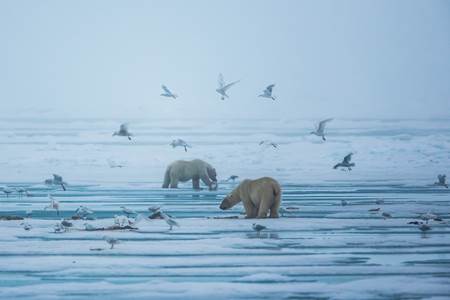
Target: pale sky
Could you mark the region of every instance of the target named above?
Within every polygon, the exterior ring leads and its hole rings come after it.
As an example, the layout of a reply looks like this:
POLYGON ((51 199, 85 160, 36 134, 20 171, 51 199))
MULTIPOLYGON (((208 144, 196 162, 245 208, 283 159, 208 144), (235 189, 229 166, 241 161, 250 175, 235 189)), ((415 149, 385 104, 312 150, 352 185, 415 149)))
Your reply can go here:
POLYGON ((215 118, 250 117, 276 118, 289 117, 307 118, 334 117, 425 118, 450 116, 450 1, 282 1, 86 1, 46 1, 0 0, 0 90, 1 116, 61 117, 154 118, 211 117, 215 118), (215 91, 220 71, 227 81, 242 80, 229 91, 230 98, 223 102, 215 91), (256 97, 270 83, 276 83, 274 94, 279 98, 274 102, 256 97), (160 84, 165 84, 180 96, 175 102, 161 97, 160 84))

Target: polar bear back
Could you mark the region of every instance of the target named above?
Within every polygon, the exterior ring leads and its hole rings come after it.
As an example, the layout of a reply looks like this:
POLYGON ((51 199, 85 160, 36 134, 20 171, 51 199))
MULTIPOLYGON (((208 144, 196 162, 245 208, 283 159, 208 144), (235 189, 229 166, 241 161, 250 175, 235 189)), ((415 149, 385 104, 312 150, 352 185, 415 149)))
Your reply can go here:
POLYGON ((199 159, 195 159, 191 161, 179 160, 175 161, 169 165, 170 173, 173 176, 177 176, 178 180, 184 182, 196 177, 200 174, 203 174, 208 167, 212 167, 209 164, 199 159))

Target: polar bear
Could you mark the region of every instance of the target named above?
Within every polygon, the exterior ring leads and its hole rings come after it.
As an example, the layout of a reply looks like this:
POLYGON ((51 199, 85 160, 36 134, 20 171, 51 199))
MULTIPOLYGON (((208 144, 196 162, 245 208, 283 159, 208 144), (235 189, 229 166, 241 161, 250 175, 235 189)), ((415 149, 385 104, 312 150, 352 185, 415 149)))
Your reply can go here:
POLYGON ((178 188, 178 182, 185 182, 192 179, 193 189, 200 189, 200 180, 212 190, 217 188, 217 174, 215 169, 211 165, 206 162, 199 159, 195 159, 190 161, 179 160, 175 161, 168 166, 166 170, 164 178, 164 182, 162 188, 178 188))
POLYGON ((281 187, 277 181, 269 177, 263 177, 255 180, 251 180, 247 179, 243 181, 228 195, 224 199, 220 205, 220 209, 225 210, 231 208, 242 200, 246 214, 246 218, 266 218, 270 209, 270 218, 278 218, 279 216, 278 211, 281 204, 281 187))

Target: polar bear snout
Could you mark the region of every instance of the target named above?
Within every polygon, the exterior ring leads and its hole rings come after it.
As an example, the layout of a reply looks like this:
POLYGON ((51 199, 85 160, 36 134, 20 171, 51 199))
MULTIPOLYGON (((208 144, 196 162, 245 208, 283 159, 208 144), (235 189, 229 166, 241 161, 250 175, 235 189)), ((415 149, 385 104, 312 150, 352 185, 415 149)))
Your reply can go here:
POLYGON ((222 201, 220 205, 220 209, 225 210, 229 209, 230 207, 231 209, 231 205, 229 201, 228 197, 225 197, 223 201, 222 201))

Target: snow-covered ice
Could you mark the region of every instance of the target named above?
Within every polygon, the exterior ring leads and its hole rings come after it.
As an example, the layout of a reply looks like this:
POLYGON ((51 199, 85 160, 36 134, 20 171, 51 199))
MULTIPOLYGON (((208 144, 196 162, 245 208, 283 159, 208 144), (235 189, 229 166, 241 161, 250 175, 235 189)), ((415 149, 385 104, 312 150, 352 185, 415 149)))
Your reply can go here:
POLYGON ((132 141, 112 138, 111 133, 121 121, 115 120, 4 120, 0 122, 0 187, 24 187, 31 196, 19 196, 18 192, 0 199, 0 215, 26 216, 27 211, 32 211, 32 217, 25 220, 33 227, 27 232, 20 224, 24 221, 0 221, 0 299, 212 299, 386 299, 391 298, 444 299, 450 297, 450 191, 434 185, 437 174, 450 173, 450 120, 334 120, 327 130, 327 142, 309 134, 314 120, 229 120, 205 121, 130 120, 134 135, 132 141), (253 220, 243 219, 241 204, 226 212, 219 210, 220 201, 241 179, 272 176, 282 183, 284 218, 257 221, 269 229, 257 234, 252 229, 253 220), (189 182, 177 190, 160 189, 165 167, 173 160, 200 158, 211 163, 218 171, 220 188, 216 191, 193 191, 189 182), (114 215, 122 214, 121 205, 146 216, 150 206, 159 206, 181 225, 170 231, 164 220, 156 219, 139 222, 136 230, 100 231, 85 231, 84 222, 98 228, 114 226, 114 215), (65 233, 55 233, 52 226, 71 215, 82 205, 93 211, 93 220, 74 220, 65 233), (408 222, 427 212, 439 215, 444 222, 430 221, 431 230, 424 233, 408 222), (332 170, 333 165, 351 151, 356 165, 352 171, 332 170), (54 173, 62 175, 67 183, 67 191, 42 183, 54 173), (168 143, 178 137, 191 141, 193 148, 186 152, 168 147, 168 143), (45 210, 50 192, 60 202, 60 216, 45 210), (265 149, 257 144, 262 140, 275 140, 279 145, 278 149, 265 149), (106 235, 121 241, 112 250, 102 237, 106 235), (109 168, 110 160, 123 162, 124 168, 109 168), (224 181, 232 174, 240 175, 236 183, 224 181), (380 212, 388 212, 393 218, 384 219, 380 212), (368 210, 378 207, 382 209, 374 214, 368 210), (349 205, 341 206, 341 200, 346 200, 349 205), (232 215, 239 219, 222 219, 232 215))

